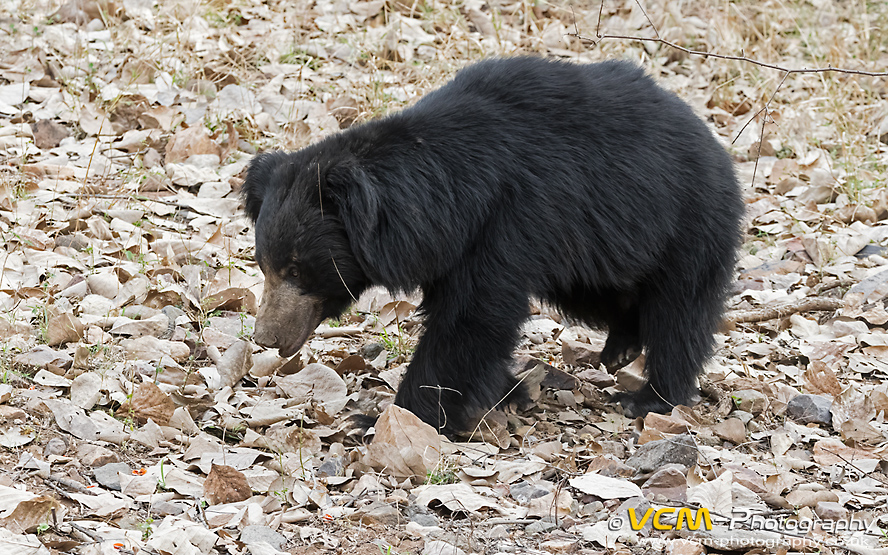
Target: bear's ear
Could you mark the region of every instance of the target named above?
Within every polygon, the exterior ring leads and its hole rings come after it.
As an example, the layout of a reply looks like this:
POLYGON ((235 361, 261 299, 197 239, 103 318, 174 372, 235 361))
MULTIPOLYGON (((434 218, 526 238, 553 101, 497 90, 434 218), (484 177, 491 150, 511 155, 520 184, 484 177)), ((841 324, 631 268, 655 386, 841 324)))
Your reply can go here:
POLYGON ((280 173, 276 171, 281 164, 286 164, 286 153, 282 152, 261 153, 252 159, 248 167, 246 176, 240 191, 240 195, 245 205, 245 212, 249 219, 255 224, 259 216, 263 201, 268 191, 279 184, 273 182, 274 179, 280 179, 280 173))
POLYGON ((379 193, 371 175, 355 160, 338 162, 326 172, 324 187, 324 200, 330 202, 344 228, 355 255, 363 261, 379 250, 377 244, 379 240, 378 227, 382 208, 380 204, 379 193))
POLYGON ((380 202, 377 190, 372 177, 361 167, 357 160, 339 161, 327 171, 325 178, 325 198, 331 200, 353 246, 357 251, 374 252, 369 242, 379 221, 380 202))

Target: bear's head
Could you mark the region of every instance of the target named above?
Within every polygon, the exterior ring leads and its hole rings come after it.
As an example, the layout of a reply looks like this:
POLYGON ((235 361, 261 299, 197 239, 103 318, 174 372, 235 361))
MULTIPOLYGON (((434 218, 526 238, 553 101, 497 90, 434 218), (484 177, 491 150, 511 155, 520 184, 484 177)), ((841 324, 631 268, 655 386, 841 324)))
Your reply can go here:
POLYGON ((278 349, 282 357, 294 355, 323 320, 340 315, 367 286, 367 279, 352 251, 347 233, 339 214, 335 192, 326 190, 333 167, 332 163, 306 149, 295 153, 274 152, 257 155, 250 164, 241 192, 247 215, 255 227, 256 259, 265 277, 263 297, 257 317, 253 338, 258 344, 278 349))

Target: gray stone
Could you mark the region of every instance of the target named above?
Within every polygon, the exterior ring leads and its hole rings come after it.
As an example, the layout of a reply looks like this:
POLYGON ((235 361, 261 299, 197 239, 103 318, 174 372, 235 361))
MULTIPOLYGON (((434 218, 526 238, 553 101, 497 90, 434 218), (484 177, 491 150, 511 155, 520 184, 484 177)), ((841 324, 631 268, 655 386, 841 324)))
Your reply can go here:
POLYGON ((790 400, 786 408, 787 415, 795 421, 805 424, 809 423, 828 424, 832 423, 832 416, 831 412, 832 400, 827 397, 819 395, 804 394, 800 394, 790 400))
POLYGON ((557 527, 553 520, 546 518, 531 523, 525 527, 525 533, 528 535, 541 534, 549 531, 557 527))
POLYGON ((425 514, 419 513, 408 519, 411 521, 424 527, 430 527, 441 526, 438 520, 433 514, 425 514))
MULTIPOLYGON (((579 511, 579 516, 586 518, 591 516, 604 509, 604 504, 600 501, 593 501, 582 506, 579 511)), ((584 522, 589 523, 588 520, 584 522)))
POLYGON ((383 344, 378 342, 365 345, 359 350, 359 354, 367 360, 374 360, 385 348, 383 344))
POLYGON ((754 415, 748 412, 737 409, 737 410, 732 411, 731 416, 738 419, 745 425, 746 425, 753 419, 754 415))
POLYGON ((547 490, 536 486, 526 481, 523 480, 510 486, 510 495, 520 504, 525 505, 534 499, 544 496, 551 492, 547 490))
POLYGON ((637 472, 642 474, 654 472, 669 464, 679 464, 688 469, 697 463, 697 449, 691 437, 687 433, 674 437, 650 442, 639 447, 636 451, 625 463, 629 466, 635 468, 637 472))
POLYGON ((343 458, 338 456, 329 456, 326 461, 321 464, 317 472, 317 476, 320 477, 341 476, 345 468, 345 464, 343 458))
POLYGON ((162 516, 173 515, 173 516, 182 514, 185 510, 183 506, 179 504, 165 501, 157 501, 159 502, 152 503, 150 507, 152 513, 162 516))
POLYGON ((565 363, 571 365, 583 365, 587 364, 597 367, 600 362, 600 357, 601 349, 590 344, 572 340, 564 339, 562 342, 562 355, 565 363))
POLYGON ((729 418, 724 421, 713 426, 712 430, 716 436, 726 441, 739 445, 745 441, 747 432, 745 425, 739 418, 729 418))
POLYGON ((380 524, 384 526, 397 526, 402 523, 403 518, 399 510, 391 504, 380 501, 373 501, 370 505, 354 514, 351 518, 358 520, 365 525, 380 524))
POLYGON ((439 526, 440 524, 437 518, 428 508, 428 507, 412 503, 405 508, 404 513, 405 518, 409 521, 415 522, 420 525, 426 527, 435 526, 439 526))
POLYGON ((126 463, 110 463, 94 469, 93 473, 96 480, 100 484, 105 488, 120 491, 121 487, 120 481, 118 473, 123 473, 130 474, 131 468, 126 463))
POLYGON ((507 528, 503 524, 499 524, 494 526, 488 531, 486 535, 487 539, 495 540, 496 539, 504 539, 509 537, 509 533, 507 528))
POLYGON ((45 458, 55 455, 56 456, 63 456, 66 452, 68 448, 67 442, 60 438, 51 438, 45 446, 43 453, 45 458))
POLYGON ((241 542, 248 545, 261 542, 265 542, 272 546, 276 550, 280 551, 286 542, 286 538, 277 532, 266 526, 250 525, 244 528, 239 538, 241 542))
POLYGON ((460 548, 439 540, 434 540, 426 543, 422 552, 422 555, 465 555, 465 552, 460 548))
POLYGON ((764 394, 756 390, 747 389, 733 392, 731 396, 734 401, 736 407, 741 410, 757 415, 764 411, 768 405, 768 399, 764 394))

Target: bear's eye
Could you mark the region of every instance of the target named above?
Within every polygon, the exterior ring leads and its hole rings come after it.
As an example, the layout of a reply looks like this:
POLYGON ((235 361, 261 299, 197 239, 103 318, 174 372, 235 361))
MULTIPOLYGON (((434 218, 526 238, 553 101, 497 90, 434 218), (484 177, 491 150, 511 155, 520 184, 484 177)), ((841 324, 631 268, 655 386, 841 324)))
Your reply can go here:
POLYGON ((299 278, 299 273, 298 268, 294 267, 291 267, 288 272, 289 276, 293 278, 299 278))

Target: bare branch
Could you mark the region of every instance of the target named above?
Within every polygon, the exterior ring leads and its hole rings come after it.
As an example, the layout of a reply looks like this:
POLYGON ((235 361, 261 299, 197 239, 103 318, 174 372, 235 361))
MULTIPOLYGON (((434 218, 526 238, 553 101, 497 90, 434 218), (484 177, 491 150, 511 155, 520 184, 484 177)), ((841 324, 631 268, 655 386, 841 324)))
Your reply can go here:
POLYGON ((844 301, 836 298, 818 297, 809 297, 796 302, 774 307, 768 307, 745 311, 738 310, 729 312, 725 317, 728 322, 734 324, 759 322, 788 316, 795 313, 817 311, 833 311, 845 307, 844 301))
POLYGON ((728 55, 690 49, 662 38, 657 28, 648 15, 640 0, 634 0, 656 36, 652 37, 647 37, 627 35, 614 35, 601 32, 601 28, 604 0, 601 0, 596 28, 596 38, 581 36, 576 29, 576 21, 574 20, 575 32, 566 34, 574 37, 584 43, 596 46, 604 39, 614 39, 639 42, 650 42, 664 45, 690 55, 745 62, 762 67, 783 72, 782 79, 764 105, 741 129, 731 144, 735 143, 748 125, 764 112, 755 164, 750 187, 754 186, 764 135, 764 129, 770 115, 769 106, 790 74, 808 74, 837 73, 878 77, 888 77, 888 72, 878 72, 834 67, 812 68, 791 68, 750 58, 744 55, 728 55))
POLYGON ((690 49, 662 38, 640 1, 635 1, 654 32, 656 37, 647 37, 624 35, 603 34, 600 32, 604 0, 601 1, 596 30, 596 38, 590 38, 581 35, 577 32, 568 34, 587 44, 596 45, 601 41, 607 39, 615 39, 642 42, 650 42, 659 43, 691 55, 717 58, 727 60, 740 61, 783 72, 787 75, 801 73, 825 73, 830 72, 877 77, 888 77, 888 72, 874 72, 870 71, 831 67, 817 68, 790 68, 753 59, 746 56, 728 55, 690 49))
POLYGON ((572 36, 587 44, 596 45, 602 40, 609 39, 616 39, 643 42, 651 42, 663 44, 691 55, 746 62, 762 67, 784 72, 788 74, 811 73, 826 73, 830 72, 877 77, 888 77, 888 72, 876 72, 835 67, 811 68, 790 68, 757 60, 744 56, 719 54, 711 52, 693 50, 659 37, 646 37, 625 35, 597 34, 595 39, 587 37, 574 33, 569 33, 568 36, 572 36))

